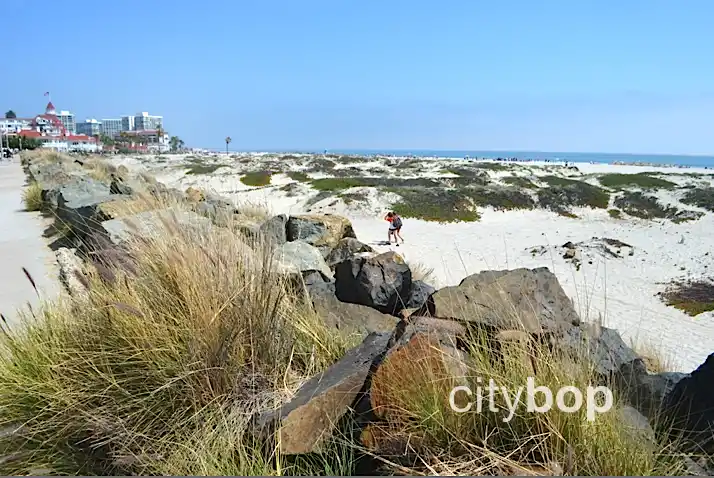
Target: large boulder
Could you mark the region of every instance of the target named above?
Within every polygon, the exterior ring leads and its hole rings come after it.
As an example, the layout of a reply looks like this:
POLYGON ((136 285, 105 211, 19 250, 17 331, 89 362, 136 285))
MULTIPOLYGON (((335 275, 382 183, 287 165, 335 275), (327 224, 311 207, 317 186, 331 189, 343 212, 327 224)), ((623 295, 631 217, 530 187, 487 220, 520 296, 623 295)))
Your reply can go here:
POLYGON ((60 187, 53 192, 57 193, 50 202, 56 201, 56 220, 68 226, 77 237, 84 238, 97 229, 99 223, 111 218, 102 213, 101 204, 112 201, 121 196, 110 193, 109 186, 93 179, 86 177, 74 180, 60 187))
POLYGON ((193 234, 199 234, 209 232, 211 225, 210 220, 195 213, 177 208, 167 208, 158 210, 148 211, 101 222, 101 227, 113 244, 122 244, 133 236, 149 238, 166 233, 173 233, 173 227, 177 227, 193 234))
POLYGON ((412 282, 410 269, 401 256, 392 251, 370 257, 356 256, 337 264, 335 268, 336 296, 341 301, 369 306, 387 314, 397 314, 406 307, 411 289, 412 282))
POLYGON ((665 399, 663 414, 664 422, 662 428, 667 436, 673 439, 686 451, 710 456, 714 455, 714 352, 708 356, 705 362, 701 365, 687 377, 680 379, 665 399))
POLYGON ((406 306, 407 309, 418 309, 424 305, 432 294, 437 291, 434 287, 420 280, 414 280, 412 282, 406 306))
POLYGON ((356 238, 355 234, 350 221, 344 217, 336 215, 324 214, 326 215, 306 215, 290 216, 287 222, 286 227, 287 241, 295 241, 300 240, 316 247, 326 256, 331 250, 337 246, 340 240, 346 237, 356 238))
POLYGON ((325 450, 325 445, 333 434, 351 414, 354 404, 360 396, 364 389, 374 363, 386 352, 391 333, 374 333, 367 336, 361 345, 350 351, 339 361, 304 384, 292 400, 277 410, 261 414, 254 418, 255 429, 263 438, 270 439, 279 431, 280 437, 272 449, 288 455, 318 453, 325 450))
POLYGON ((287 215, 279 214, 281 215, 274 216, 265 221, 259 228, 261 234, 264 240, 270 244, 279 246, 287 242, 287 231, 286 231, 288 219, 287 215))
POLYGON ((446 287, 435 292, 417 314, 469 322, 499 330, 512 330, 523 329, 530 333, 562 332, 580 322, 572 302, 562 289, 555 275, 546 268, 528 269, 521 269, 497 271, 486 271, 466 277, 458 286, 446 287))
POLYGON ((319 250, 306 242, 300 241, 286 242, 274 250, 273 255, 276 265, 277 271, 283 274, 290 275, 294 274, 303 276, 307 273, 315 271, 319 272, 326 278, 332 278, 332 273, 319 250))
POLYGON ((336 297, 325 294, 316 294, 311 297, 314 309, 328 327, 337 329, 346 337, 359 335, 363 337, 373 332, 391 332, 400 320, 392 315, 384 314, 369 307, 340 301, 336 297))
POLYGON ((347 237, 340 240, 336 246, 331 250, 326 259, 328 266, 333 267, 339 263, 349 259, 356 254, 369 253, 375 252, 373 248, 352 237, 347 237))

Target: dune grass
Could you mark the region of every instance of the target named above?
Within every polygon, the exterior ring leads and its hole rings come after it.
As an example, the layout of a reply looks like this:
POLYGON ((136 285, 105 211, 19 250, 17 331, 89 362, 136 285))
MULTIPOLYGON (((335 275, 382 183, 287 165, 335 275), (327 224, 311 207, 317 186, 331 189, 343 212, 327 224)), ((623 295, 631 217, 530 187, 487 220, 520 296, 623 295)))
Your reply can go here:
MULTIPOLYGON (((527 412, 525 388, 529 377, 535 377, 535 386, 546 386, 555 393, 564 386, 574 386, 583 391, 597 380, 588 357, 577 352, 569 356, 560 355, 532 341, 502 342, 502 348, 494 348, 493 340, 482 333, 474 332, 468 337, 469 351, 460 360, 461 366, 454 366, 454 358, 433 337, 426 334, 413 338, 409 345, 386 359, 372 380, 373 405, 383 420, 367 432, 365 440, 373 451, 387 455, 386 471, 411 474, 448 475, 580 475, 590 476, 679 474, 683 470, 672 449, 630 426, 618 410, 619 400, 616 395, 613 410, 598 415, 594 421, 588 421, 586 406, 570 414, 555 407, 543 413, 527 412), (455 385, 467 385, 474 394, 470 397, 461 391, 455 397, 456 406, 465 407, 470 401, 474 408, 464 413, 453 410, 447 399, 455 385), (494 396, 495 411, 489 411, 489 379, 498 389, 494 396), (509 421, 509 403, 504 397, 504 390, 513 404, 520 391, 520 401, 509 421), (476 406, 479 390, 483 399, 480 411, 476 406)), ((536 404, 543 405, 544 397, 536 393, 536 404)), ((568 405, 573 405, 573 395, 569 396, 568 405)))
MULTIPOLYGON (((235 421, 263 408, 275 406, 290 395, 305 378, 329 365, 345 352, 347 340, 326 328, 309 305, 291 292, 283 277, 273 271, 269 252, 258 243, 247 244, 228 229, 211 228, 202 232, 182 230, 178 223, 167 220, 162 233, 128 242, 132 268, 112 271, 116 280, 108 284, 97 272, 81 278, 88 290, 85 299, 60 299, 31 314, 25 314, 21 325, 5 331, 0 340, 0 429, 22 425, 20 436, 0 436, 1 453, 14 455, 0 464, 5 475, 25 474, 37 469, 63 474, 161 474, 176 470, 183 452, 195 464, 194 471, 222 457, 201 455, 213 452, 216 443, 234 444, 223 452, 231 457, 235 474, 278 474, 280 457, 262 458, 235 421), (232 425, 214 430, 206 426, 220 421, 232 425)), ((324 475, 325 470, 303 470, 324 475)))
POLYGON ((22 194, 22 200, 26 211, 39 211, 43 208, 42 190, 41 186, 37 182, 33 181, 25 188, 22 194))
POLYGON ((690 281, 678 281, 671 284, 668 287, 661 295, 667 305, 674 307, 682 311, 691 316, 696 316, 705 312, 714 311, 714 281, 710 280, 694 280, 690 281))
POLYGON ((681 200, 682 203, 699 207, 704 209, 710 212, 714 212, 714 187, 708 187, 706 188, 696 188, 688 190, 684 195, 681 200))

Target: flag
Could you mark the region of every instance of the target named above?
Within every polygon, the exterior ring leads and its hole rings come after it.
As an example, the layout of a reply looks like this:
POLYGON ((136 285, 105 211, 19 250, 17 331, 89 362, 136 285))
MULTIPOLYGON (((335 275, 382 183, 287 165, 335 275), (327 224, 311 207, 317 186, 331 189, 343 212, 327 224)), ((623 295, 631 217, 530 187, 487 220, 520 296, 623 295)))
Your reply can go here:
POLYGON ((49 92, 45 92, 44 95, 45 96, 49 96, 50 93, 49 92))

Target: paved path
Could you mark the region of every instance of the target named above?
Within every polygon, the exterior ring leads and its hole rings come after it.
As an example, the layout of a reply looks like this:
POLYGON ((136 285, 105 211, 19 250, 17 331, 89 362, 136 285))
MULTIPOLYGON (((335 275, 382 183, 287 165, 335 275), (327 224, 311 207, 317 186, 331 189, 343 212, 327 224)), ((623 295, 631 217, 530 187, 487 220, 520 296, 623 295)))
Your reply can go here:
POLYGON ((0 311, 11 323, 16 320, 18 308, 26 308, 28 301, 35 309, 41 301, 21 268, 26 268, 34 280, 43 298, 49 298, 61 291, 54 254, 49 248, 46 240, 42 235, 50 220, 41 217, 38 212, 25 212, 22 200, 22 192, 25 186, 26 176, 17 158, 10 161, 0 161, 0 311))

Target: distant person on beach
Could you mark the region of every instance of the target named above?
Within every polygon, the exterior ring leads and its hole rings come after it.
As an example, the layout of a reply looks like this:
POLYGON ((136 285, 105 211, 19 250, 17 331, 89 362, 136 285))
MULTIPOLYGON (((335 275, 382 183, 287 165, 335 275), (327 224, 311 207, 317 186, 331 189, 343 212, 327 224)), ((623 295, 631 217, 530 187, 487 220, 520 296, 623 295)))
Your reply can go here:
POLYGON ((402 220, 396 213, 392 212, 388 212, 384 219, 390 223, 388 233, 388 243, 391 244, 391 239, 393 235, 397 246, 400 245, 398 241, 400 238, 403 245, 404 241, 400 233, 402 226, 402 220))

